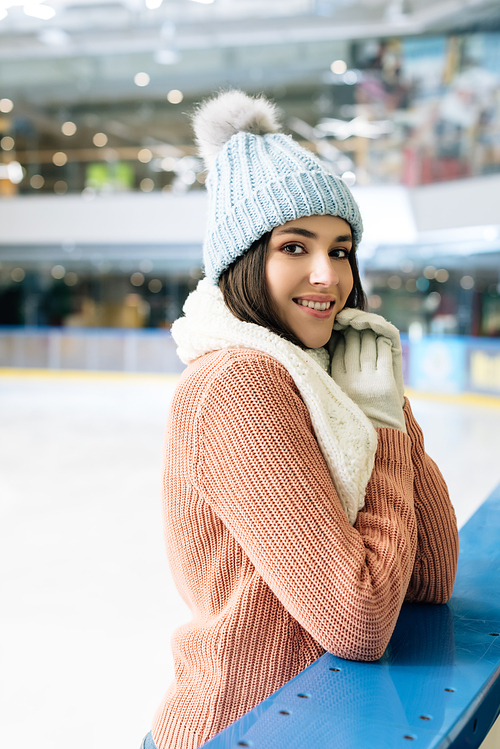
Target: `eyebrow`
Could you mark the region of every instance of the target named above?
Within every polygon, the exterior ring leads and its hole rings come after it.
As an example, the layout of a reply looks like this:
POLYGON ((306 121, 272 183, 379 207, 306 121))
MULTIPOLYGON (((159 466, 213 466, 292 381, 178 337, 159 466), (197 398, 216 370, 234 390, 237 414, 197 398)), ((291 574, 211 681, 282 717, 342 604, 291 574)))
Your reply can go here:
MULTIPOLYGON (((291 234, 303 236, 307 238, 318 239, 318 235, 315 233, 303 228, 297 227, 295 228, 283 228, 276 232, 276 234, 291 234)), ((351 233, 345 235, 340 235, 334 238, 334 242, 353 242, 351 233)))

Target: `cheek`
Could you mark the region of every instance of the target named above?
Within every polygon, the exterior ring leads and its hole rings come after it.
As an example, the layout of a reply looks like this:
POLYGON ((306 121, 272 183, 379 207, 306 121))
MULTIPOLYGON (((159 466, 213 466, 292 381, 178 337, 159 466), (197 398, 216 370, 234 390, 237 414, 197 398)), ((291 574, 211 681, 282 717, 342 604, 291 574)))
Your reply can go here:
POLYGON ((265 281, 267 289, 269 295, 274 302, 275 298, 275 284, 276 274, 272 257, 268 257, 266 261, 265 270, 265 281))
POLYGON ((345 304, 346 301, 352 291, 354 286, 354 282, 352 270, 349 264, 345 270, 345 274, 343 279, 342 290, 343 303, 345 304))
POLYGON ((273 254, 266 260, 265 273, 266 284, 269 293, 273 301, 277 304, 284 301, 283 300, 291 283, 290 278, 290 272, 287 264, 283 262, 282 258, 278 254, 273 254))

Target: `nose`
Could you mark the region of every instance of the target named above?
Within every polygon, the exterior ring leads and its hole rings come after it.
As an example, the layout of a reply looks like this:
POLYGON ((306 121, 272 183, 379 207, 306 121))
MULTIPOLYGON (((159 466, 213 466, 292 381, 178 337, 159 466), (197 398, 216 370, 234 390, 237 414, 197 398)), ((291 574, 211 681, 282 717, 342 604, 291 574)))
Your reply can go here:
POLYGON ((309 278, 311 285, 323 286, 327 287, 336 286, 339 282, 339 277, 337 271, 336 273, 335 265, 328 253, 315 253, 311 258, 311 265, 309 278))

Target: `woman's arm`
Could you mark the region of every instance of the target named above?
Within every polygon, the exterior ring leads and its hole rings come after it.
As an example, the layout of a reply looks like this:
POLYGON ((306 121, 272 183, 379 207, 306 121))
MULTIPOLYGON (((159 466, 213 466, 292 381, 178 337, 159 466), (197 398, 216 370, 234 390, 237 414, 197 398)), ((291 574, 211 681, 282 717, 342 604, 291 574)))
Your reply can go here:
POLYGON ((425 452, 423 434, 412 413, 409 401, 406 400, 404 412, 406 421, 407 432, 411 440, 411 453, 414 472, 414 502, 417 521, 418 541, 415 564, 406 597, 407 601, 438 603, 444 603, 448 601, 452 593, 456 573, 459 545, 456 517, 448 495, 446 484, 438 468, 425 452))
POLYGON ((382 655, 393 631, 414 567, 417 534, 413 502, 413 474, 410 437, 398 430, 380 429, 374 471, 367 487, 365 508, 359 513, 354 528, 349 525, 313 433, 309 415, 290 375, 275 359, 255 352, 230 352, 227 366, 206 389, 198 418, 199 455, 193 457, 193 483, 228 528, 259 573, 285 607, 323 648, 344 658, 373 661, 382 655))

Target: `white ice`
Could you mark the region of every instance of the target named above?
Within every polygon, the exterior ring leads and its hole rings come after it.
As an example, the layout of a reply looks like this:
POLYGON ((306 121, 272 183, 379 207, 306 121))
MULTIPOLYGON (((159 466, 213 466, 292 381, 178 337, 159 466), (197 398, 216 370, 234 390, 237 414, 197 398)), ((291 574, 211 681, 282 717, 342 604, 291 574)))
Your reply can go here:
MULTIPOLYGON (((0 747, 24 749, 137 749, 144 734, 150 729, 153 714, 173 675, 169 644, 172 631, 190 617, 170 578, 163 545, 160 511, 160 474, 163 430, 174 383, 162 377, 111 377, 9 376, 0 377, 0 459, 2 607, 2 657, 0 747)), ((464 523, 500 480, 498 437, 500 433, 500 410, 414 399, 414 413, 424 429, 428 453, 436 460, 447 479, 460 524, 464 523)))

